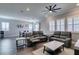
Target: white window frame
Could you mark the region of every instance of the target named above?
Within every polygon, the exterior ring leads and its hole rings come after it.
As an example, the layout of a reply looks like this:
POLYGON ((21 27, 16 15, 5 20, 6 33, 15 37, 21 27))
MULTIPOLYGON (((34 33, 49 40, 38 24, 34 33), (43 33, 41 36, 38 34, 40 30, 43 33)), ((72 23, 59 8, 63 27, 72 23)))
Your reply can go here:
POLYGON ((79 32, 79 30, 76 29, 79 28, 79 19, 78 21, 79 17, 77 16, 73 16, 75 17, 70 17, 67 19, 67 31, 69 31, 68 28, 69 23, 68 25, 69 20, 68 22, 69 18, 72 20, 72 21, 70 25, 72 26, 70 27, 72 27, 70 32, 79 32), (75 27, 78 26, 77 28, 75 27), (76 21, 77 19, 77 23, 76 21))
POLYGON ((55 21, 53 20, 54 21, 50 21, 49 24, 49 30, 50 32, 55 31, 55 21))
POLYGON ((73 27, 74 32, 79 32, 79 28, 78 30, 79 27, 79 16, 75 16, 73 19, 73 25, 74 29, 73 27), (78 27, 76 27, 77 25, 78 27))
POLYGON ((32 32, 33 28, 32 24, 29 24, 29 32, 32 32))
POLYGON ((72 32, 73 32, 73 17, 69 17, 68 19, 67 17, 67 31, 72 32))
POLYGON ((65 18, 57 20, 56 21, 56 31, 61 31, 65 31, 65 18), (62 29, 63 26, 63 30, 62 29), (63 21, 63 22, 62 23, 62 21, 63 21))
POLYGON ((61 26, 60 23, 61 25, 61 20, 56 20, 56 31, 61 31, 61 26))
POLYGON ((3 31, 9 31, 9 22, 1 22, 2 30, 3 31))
POLYGON ((34 31, 39 31, 40 27, 39 28, 39 23, 35 23, 34 26, 34 31))

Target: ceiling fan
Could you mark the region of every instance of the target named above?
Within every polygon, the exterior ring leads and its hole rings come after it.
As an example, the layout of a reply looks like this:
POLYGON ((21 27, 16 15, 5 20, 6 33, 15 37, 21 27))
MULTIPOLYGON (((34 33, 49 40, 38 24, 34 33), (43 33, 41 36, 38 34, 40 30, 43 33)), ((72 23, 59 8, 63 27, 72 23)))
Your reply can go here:
POLYGON ((57 5, 56 4, 54 5, 50 5, 45 7, 46 10, 42 12, 44 13, 48 13, 48 12, 52 13, 52 12, 56 13, 57 11, 61 9, 62 8, 56 8, 57 5))
POLYGON ((50 12, 58 12, 56 11, 62 9, 60 8, 56 8, 57 5, 55 4, 56 5, 51 5, 44 7, 50 12))
POLYGON ((55 5, 51 5, 45 6, 45 10, 44 10, 39 14, 46 16, 44 17, 51 16, 53 16, 51 15, 55 16, 57 12, 61 12, 59 10, 63 9, 58 7, 57 8, 57 4, 53 4, 55 5))

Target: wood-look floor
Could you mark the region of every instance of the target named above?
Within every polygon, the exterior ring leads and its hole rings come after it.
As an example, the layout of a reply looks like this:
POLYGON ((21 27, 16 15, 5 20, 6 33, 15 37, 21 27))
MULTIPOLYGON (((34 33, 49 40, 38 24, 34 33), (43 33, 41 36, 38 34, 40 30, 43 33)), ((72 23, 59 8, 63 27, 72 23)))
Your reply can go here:
POLYGON ((7 38, 5 39, 0 39, 0 55, 12 55, 16 54, 16 40, 13 38, 7 38))
MULTIPOLYGON (((36 46, 32 47, 25 47, 27 48, 17 50, 16 47, 16 42, 15 38, 8 38, 4 39, 0 39, 0 55, 34 55, 32 52, 41 48, 42 46, 43 48, 43 44, 47 42, 38 43, 36 46)), ((65 51, 60 54, 62 55, 69 54, 67 53, 73 54, 73 50, 71 49, 65 49, 65 51)), ((40 51, 41 53, 41 49, 38 53, 38 55, 40 51)))
MULTIPOLYGON (((27 47, 23 49, 19 50, 18 49, 16 54, 18 55, 49 55, 51 55, 47 53, 47 54, 44 53, 44 54, 43 53, 44 46, 42 45, 46 43, 47 42, 41 42, 43 43, 38 43, 36 46, 32 47, 27 47)), ((70 48, 69 48, 64 47, 64 51, 62 51, 56 55, 74 55, 74 49, 70 48)))
POLYGON ((42 45, 47 42, 40 42, 42 43, 38 43, 36 46, 32 47, 27 47, 23 49, 19 50, 18 49, 16 54, 19 55, 33 55, 33 53, 32 52, 44 46, 42 45))
POLYGON ((37 46, 31 47, 27 47, 23 49, 17 50, 16 47, 16 39, 14 38, 6 38, 4 39, 0 39, 0 55, 17 55, 15 54, 20 55, 32 55, 32 51, 33 51, 41 47, 43 43, 38 43, 37 46))

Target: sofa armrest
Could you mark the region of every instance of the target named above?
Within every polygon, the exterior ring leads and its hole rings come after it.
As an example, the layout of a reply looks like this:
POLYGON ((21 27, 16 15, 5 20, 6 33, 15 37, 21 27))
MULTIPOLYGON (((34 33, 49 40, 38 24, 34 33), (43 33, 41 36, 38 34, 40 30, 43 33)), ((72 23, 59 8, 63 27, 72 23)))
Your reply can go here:
POLYGON ((50 37, 54 37, 54 35, 50 35, 50 37))
POLYGON ((41 36, 45 36, 47 35, 43 35, 41 36))
POLYGON ((66 38, 66 41, 68 41, 72 38, 66 38))

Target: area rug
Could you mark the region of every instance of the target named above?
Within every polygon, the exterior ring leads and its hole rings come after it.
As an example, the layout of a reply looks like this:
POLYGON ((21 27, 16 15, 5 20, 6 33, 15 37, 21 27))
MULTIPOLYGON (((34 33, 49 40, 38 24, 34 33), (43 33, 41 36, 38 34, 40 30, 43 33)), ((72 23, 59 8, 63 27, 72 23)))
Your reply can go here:
MULTIPOLYGON (((64 51, 62 51, 57 55, 74 55, 74 50, 69 48, 64 48, 64 51)), ((44 47, 42 47, 32 52, 34 55, 51 55, 49 53, 45 52, 43 54, 43 51, 44 47)))

